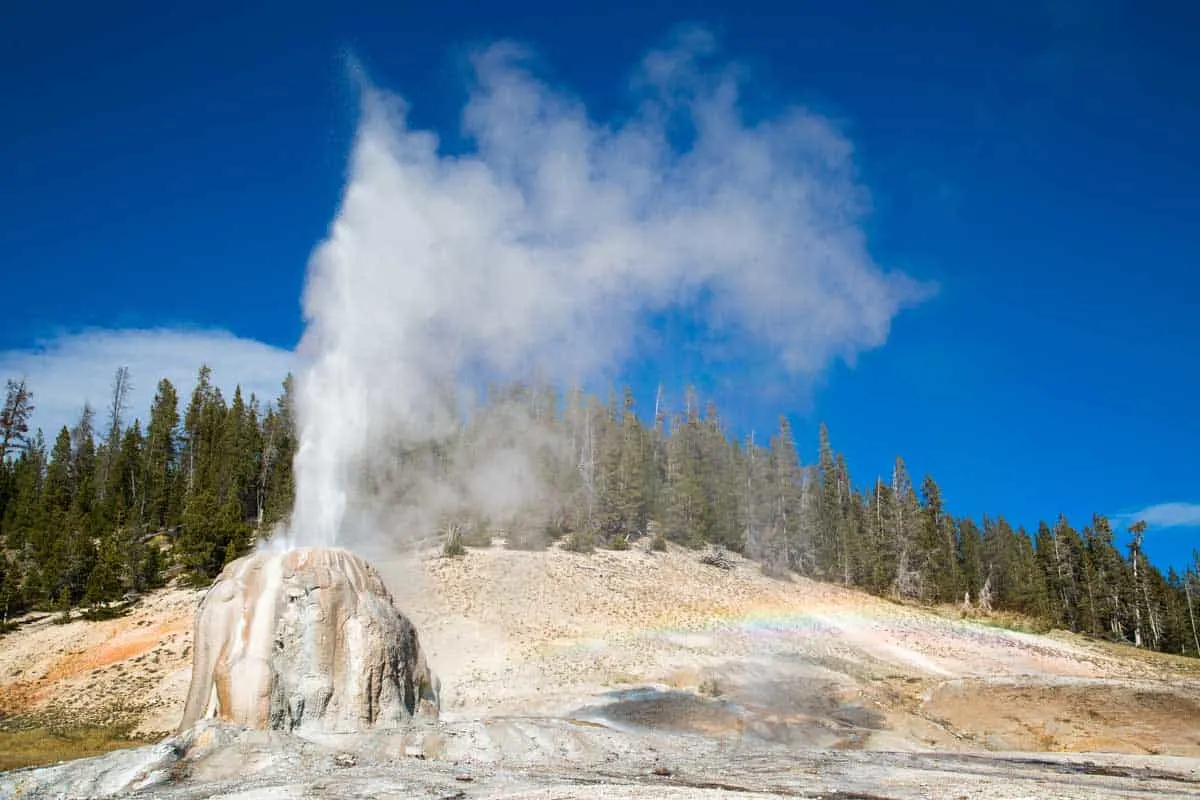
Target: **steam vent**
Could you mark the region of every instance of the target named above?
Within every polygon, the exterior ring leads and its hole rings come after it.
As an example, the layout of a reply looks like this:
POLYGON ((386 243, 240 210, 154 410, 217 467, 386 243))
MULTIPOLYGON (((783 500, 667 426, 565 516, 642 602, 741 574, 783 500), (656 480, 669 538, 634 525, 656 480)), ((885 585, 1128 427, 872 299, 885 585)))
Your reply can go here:
POLYGON ((192 677, 180 730, 186 729, 202 718, 215 717, 252 728, 333 732, 346 732, 397 727, 417 714, 437 717, 439 687, 424 658, 413 624, 397 610, 378 572, 362 558, 341 549, 303 548, 277 553, 255 553, 229 563, 206 594, 196 616, 192 677))

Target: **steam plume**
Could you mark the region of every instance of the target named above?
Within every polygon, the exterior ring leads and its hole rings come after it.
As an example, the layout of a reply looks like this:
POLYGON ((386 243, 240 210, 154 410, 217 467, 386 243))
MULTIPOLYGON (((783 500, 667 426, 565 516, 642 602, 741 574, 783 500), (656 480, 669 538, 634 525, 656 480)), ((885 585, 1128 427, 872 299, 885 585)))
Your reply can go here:
POLYGON ((404 100, 364 82, 362 112, 342 204, 329 236, 313 255, 304 301, 308 328, 301 348, 311 364, 297 382, 301 445, 296 460, 297 499, 290 537, 299 544, 343 544, 368 523, 360 473, 384 452, 446 434, 458 423, 453 389, 479 371, 510 376, 538 373, 581 380, 630 356, 639 326, 654 312, 692 304, 705 310, 709 323, 771 348, 783 370, 802 375, 885 342, 893 315, 928 291, 902 274, 883 272, 868 255, 858 223, 866 198, 854 179, 851 144, 825 119, 795 106, 750 123, 739 107, 739 83, 732 68, 704 68, 713 44, 706 34, 695 32, 643 60, 633 82, 638 106, 628 118, 610 125, 593 120, 580 102, 536 79, 521 48, 503 43, 477 53, 462 125, 475 146, 470 155, 442 155, 436 135, 408 127, 404 100))

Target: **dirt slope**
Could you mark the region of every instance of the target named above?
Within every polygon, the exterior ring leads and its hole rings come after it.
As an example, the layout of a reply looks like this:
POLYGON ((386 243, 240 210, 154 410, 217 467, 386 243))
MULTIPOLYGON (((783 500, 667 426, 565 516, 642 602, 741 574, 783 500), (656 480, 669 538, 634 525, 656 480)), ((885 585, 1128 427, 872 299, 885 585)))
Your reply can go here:
MULTIPOLYGON (((444 715, 450 722, 511 715, 566 716, 616 726, 642 726, 841 749, 1064 750, 1200 756, 1200 664, 1091 642, 1067 635, 1034 636, 956 619, 798 578, 788 583, 765 578, 747 561, 728 572, 700 564, 692 551, 652 554, 641 549, 581 556, 561 551, 517 552, 497 546, 448 561, 431 552, 407 560, 372 557, 417 628, 445 688, 444 715)), ((53 624, 46 618, 0 640, 0 714, 58 723, 133 724, 142 735, 169 731, 178 721, 189 674, 192 615, 201 593, 170 589, 148 599, 126 618, 100 623, 53 624)))

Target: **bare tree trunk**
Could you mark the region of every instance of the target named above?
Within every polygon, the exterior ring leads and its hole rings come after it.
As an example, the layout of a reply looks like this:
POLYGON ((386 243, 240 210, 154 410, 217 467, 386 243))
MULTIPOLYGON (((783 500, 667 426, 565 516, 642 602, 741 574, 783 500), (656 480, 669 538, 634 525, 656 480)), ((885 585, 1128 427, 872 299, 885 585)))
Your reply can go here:
POLYGON ((1093 587, 1093 581, 1091 575, 1092 570, 1087 570, 1087 589, 1088 593, 1091 619, 1091 631, 1093 635, 1099 632, 1099 627, 1096 604, 1093 587))
POLYGON ((120 452, 122 419, 130 387, 129 370, 127 366, 120 366, 115 373, 112 386, 112 394, 109 409, 109 426, 106 439, 105 457, 100 465, 100 474, 97 488, 101 497, 106 495, 111 470, 120 452))
POLYGON ((1113 588, 1113 593, 1111 596, 1111 616, 1109 622, 1109 627, 1113 635, 1119 640, 1123 640, 1126 638, 1120 615, 1120 597, 1114 581, 1113 588))
POLYGON ((1187 576, 1185 583, 1185 594, 1187 601, 1191 626, 1197 655, 1200 655, 1200 635, 1197 634, 1197 627, 1193 608, 1191 592, 1191 577, 1187 576))
POLYGON ((991 586, 993 567, 990 563, 989 566, 988 575, 979 593, 978 600, 978 604, 981 609, 985 611, 991 611, 992 605, 992 590, 991 586))
POLYGON ((1147 618, 1152 648, 1157 650, 1161 639, 1161 627, 1156 613, 1151 603, 1147 588, 1143 582, 1142 588, 1147 610, 1147 618))
POLYGON ((265 498, 270 472, 273 465, 276 432, 275 425, 271 425, 266 442, 263 446, 261 464, 255 493, 256 509, 256 526, 261 529, 265 516, 265 498))
POLYGON ((1134 642, 1136 647, 1141 647, 1143 642, 1141 630, 1141 611, 1140 602, 1136 595, 1136 588, 1140 588, 1140 581, 1138 571, 1138 566, 1137 551, 1135 548, 1133 556, 1133 568, 1135 584, 1135 594, 1134 601, 1135 619, 1134 642))
POLYGON ((595 495, 595 445, 592 424, 592 416, 591 409, 586 409, 585 416, 584 439, 581 444, 578 468, 584 486, 587 503, 588 520, 589 526, 593 519, 595 495))
MULTIPOLYGON (((1054 552, 1056 571, 1060 588, 1059 593, 1063 611, 1064 617, 1072 614, 1073 609, 1070 595, 1068 593, 1068 585, 1064 571, 1064 564, 1060 549, 1057 530, 1052 528, 1051 531, 1051 538, 1054 545, 1054 552)), ((1068 623, 1072 620, 1074 616, 1069 616, 1068 623)))
POLYGON ((848 539, 846 525, 848 521, 842 518, 842 512, 846 507, 850 490, 844 477, 839 469, 838 474, 838 494, 839 498, 838 519, 842 524, 835 526, 835 534, 838 539, 838 552, 842 569, 843 585, 851 585, 851 567, 849 555, 848 539))
MULTIPOLYGON (((754 434, 752 430, 749 437, 748 460, 746 473, 745 516, 743 540, 748 554, 755 555, 758 551, 758 543, 755 533, 754 518, 755 510, 753 487, 753 479, 755 472, 755 447, 754 434)), ((656 417, 657 415, 657 398, 656 400, 656 417)))

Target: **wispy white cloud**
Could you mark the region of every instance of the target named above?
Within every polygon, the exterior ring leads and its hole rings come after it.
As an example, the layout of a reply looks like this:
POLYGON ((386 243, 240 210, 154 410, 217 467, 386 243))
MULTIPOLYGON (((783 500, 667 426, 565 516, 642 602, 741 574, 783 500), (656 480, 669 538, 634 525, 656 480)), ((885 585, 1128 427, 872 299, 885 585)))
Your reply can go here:
POLYGON ((1152 505, 1136 511, 1114 515, 1114 520, 1124 523, 1130 523, 1140 520, 1145 522, 1150 528, 1200 527, 1200 503, 1180 502, 1169 502, 1152 505))
POLYGON ((99 414, 97 421, 102 424, 104 411, 110 401, 113 375, 119 366, 128 366, 133 387, 128 398, 127 423, 138 417, 145 423, 158 382, 164 377, 172 381, 180 393, 181 414, 201 363, 211 366, 214 381, 229 398, 239 383, 248 397, 252 391, 265 401, 277 396, 286 373, 294 367, 296 357, 292 352, 219 330, 162 329, 94 329, 55 337, 28 348, 0 352, 0 379, 25 377, 34 395, 35 411, 31 427, 41 427, 49 440, 62 425, 74 425, 86 400, 99 414))

